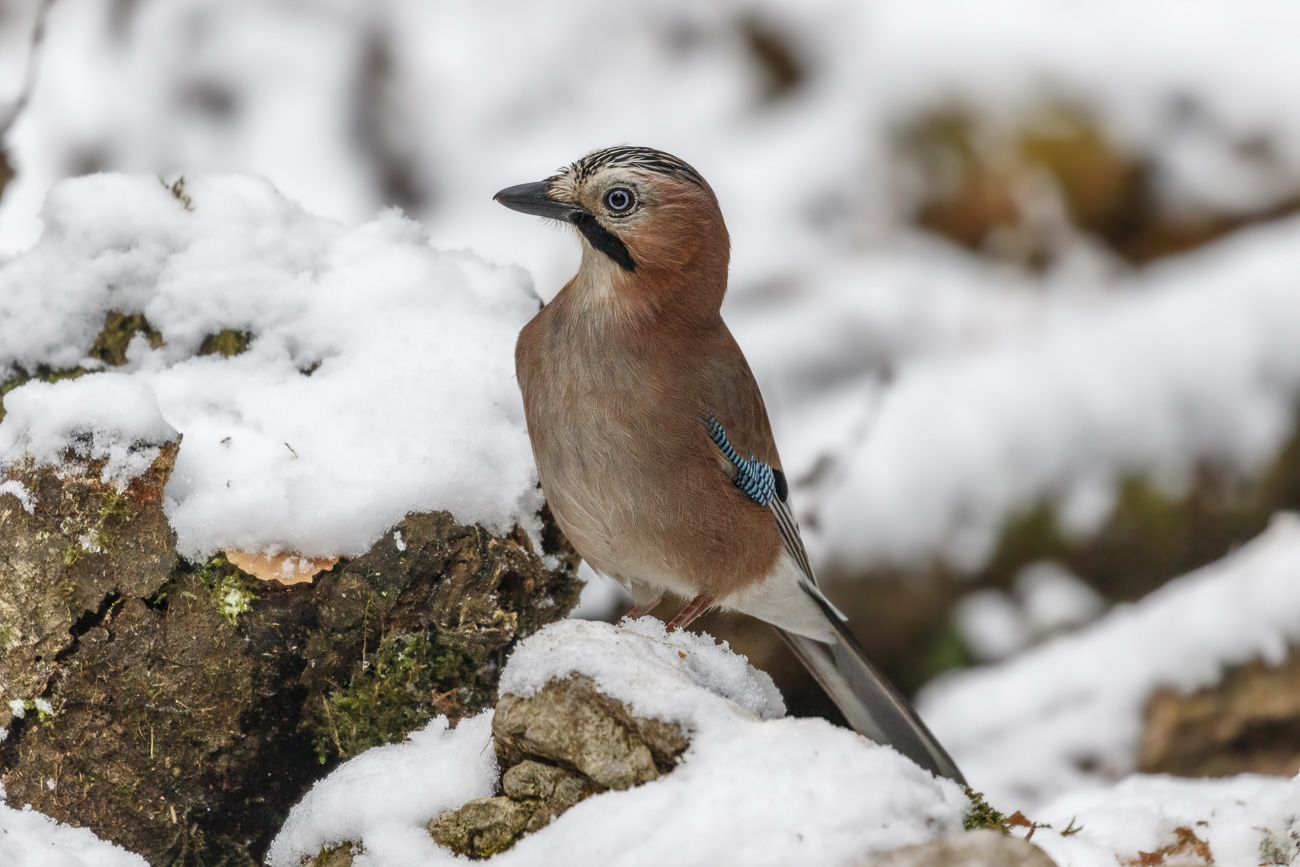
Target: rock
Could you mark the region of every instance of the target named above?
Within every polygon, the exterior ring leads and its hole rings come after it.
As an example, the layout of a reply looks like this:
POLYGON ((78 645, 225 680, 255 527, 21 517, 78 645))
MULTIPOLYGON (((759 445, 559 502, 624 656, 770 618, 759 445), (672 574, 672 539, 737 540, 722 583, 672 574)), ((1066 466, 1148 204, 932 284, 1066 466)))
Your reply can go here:
POLYGON ((543 827, 582 799, 601 790, 599 785, 575 772, 530 760, 525 760, 508 769, 503 776, 502 785, 504 794, 513 800, 530 805, 531 815, 524 830, 530 832, 543 827))
POLYGON ((982 829, 942 838, 928 843, 903 848, 857 862, 862 867, 1055 867, 1055 862, 1040 849, 1023 839, 991 830, 982 829))
MULTIPOLYGON (((521 530, 504 536, 457 523, 446 513, 411 515, 399 525, 401 548, 391 532, 362 557, 340 563, 313 583, 290 586, 251 578, 220 557, 198 564, 179 558, 162 507, 162 493, 178 453, 175 442, 162 447, 151 468, 120 492, 102 482, 96 463, 57 469, 13 465, 0 505, 0 722, 9 732, 0 745, 0 781, 11 804, 26 804, 62 822, 84 827, 159 864, 258 865, 293 803, 337 762, 375 744, 397 741, 441 712, 455 720, 486 707, 494 696, 500 662, 515 640, 571 610, 579 590, 572 553, 560 547, 548 567, 521 530)), ((346 847, 329 864, 342 867, 352 854, 346 847)), ((571 787, 553 786, 568 798, 571 787)))
POLYGON ((1300 652, 1293 648, 1288 658, 1280 665, 1272 668, 1257 660, 1228 670, 1219 684, 1188 695, 1165 689, 1152 697, 1146 708, 1138 768, 1145 773, 1166 773, 1184 776, 1232 776, 1243 772, 1293 776, 1300 770, 1300 652))
POLYGON ((345 843, 330 849, 322 851, 310 862, 310 867, 352 867, 355 858, 352 844, 345 843))
POLYGON ((439 844, 472 857, 484 858, 508 848, 524 830, 533 814, 528 805, 504 796, 497 796, 470 801, 454 811, 443 814, 428 824, 429 832, 439 844))
POLYGON ((650 781, 671 768, 689 743, 678 726, 658 720, 634 717, 623 704, 600 693, 591 678, 574 676, 562 681, 551 681, 529 700, 512 695, 502 696, 496 707, 493 729, 497 752, 504 767, 531 756, 573 768, 602 787, 619 790, 650 781))
POLYGON ((526 759, 506 770, 502 781, 503 795, 471 801, 456 810, 445 813, 428 823, 429 832, 439 844, 472 857, 487 857, 510 846, 523 834, 539 830, 585 797, 603 790, 602 786, 571 770, 526 759))
POLYGON ((429 831, 438 843, 470 857, 485 858, 510 846, 522 835, 540 829, 587 796, 611 789, 626 789, 654 779, 671 770, 689 743, 677 724, 634 716, 624 704, 599 692, 591 678, 577 675, 548 683, 531 698, 508 694, 500 698, 493 717, 493 734, 498 758, 504 770, 501 795, 472 801, 429 822, 429 831))

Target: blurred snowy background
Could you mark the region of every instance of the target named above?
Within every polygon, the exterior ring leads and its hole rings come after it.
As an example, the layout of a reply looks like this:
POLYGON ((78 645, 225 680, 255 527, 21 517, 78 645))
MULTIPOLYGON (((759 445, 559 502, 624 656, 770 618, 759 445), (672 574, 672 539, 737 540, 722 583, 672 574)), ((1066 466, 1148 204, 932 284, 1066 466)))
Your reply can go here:
MULTIPOLYGON (((1148 702, 1160 691, 1214 687, 1234 665, 1284 663, 1300 638, 1300 530, 1275 514, 1300 506, 1300 66, 1294 46, 1300 9, 1282 0, 1098 2, 899 0, 564 2, 381 0, 59 0, 51 5, 40 56, 28 63, 37 0, 0 0, 0 111, 31 82, 30 100, 0 141, 0 256, 17 256, 41 237, 43 199, 57 180, 103 170, 155 175, 255 172, 308 212, 355 224, 392 205, 426 225, 434 245, 525 267, 548 299, 576 268, 578 245, 563 233, 505 211, 490 200, 500 187, 538 179, 592 149, 621 142, 659 147, 692 162, 717 190, 733 239, 732 287, 724 312, 763 386, 806 537, 825 584, 875 658, 920 702, 976 787, 1028 809, 1084 783, 1114 781, 1139 768, 1198 774, 1251 769, 1295 773, 1296 750, 1261 765, 1247 746, 1300 739, 1295 727, 1206 751, 1242 750, 1244 767, 1180 763, 1149 743, 1148 702)), ((701 624, 772 670, 794 711, 832 713, 758 626, 716 617, 701 624)), ((593 582, 582 612, 605 617, 620 604, 609 585, 593 582)))

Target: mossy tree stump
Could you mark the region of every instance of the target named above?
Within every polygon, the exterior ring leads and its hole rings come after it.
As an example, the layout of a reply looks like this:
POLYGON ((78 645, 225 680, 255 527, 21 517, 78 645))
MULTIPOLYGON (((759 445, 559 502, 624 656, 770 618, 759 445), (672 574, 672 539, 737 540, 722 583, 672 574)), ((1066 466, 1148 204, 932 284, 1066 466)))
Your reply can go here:
POLYGON ((339 760, 375 744, 400 740, 439 712, 456 720, 493 702, 501 661, 516 639, 569 612, 579 595, 575 557, 563 546, 544 560, 521 530, 500 537, 441 513, 410 515, 361 557, 340 563, 308 585, 255 581, 218 556, 198 565, 178 557, 161 496, 176 457, 177 445, 164 446, 150 471, 121 491, 103 481, 95 464, 73 473, 18 464, 8 472, 31 496, 28 505, 13 493, 0 494, 0 721, 9 731, 0 748, 0 778, 11 806, 26 805, 138 852, 155 865, 258 864, 293 803, 339 760))

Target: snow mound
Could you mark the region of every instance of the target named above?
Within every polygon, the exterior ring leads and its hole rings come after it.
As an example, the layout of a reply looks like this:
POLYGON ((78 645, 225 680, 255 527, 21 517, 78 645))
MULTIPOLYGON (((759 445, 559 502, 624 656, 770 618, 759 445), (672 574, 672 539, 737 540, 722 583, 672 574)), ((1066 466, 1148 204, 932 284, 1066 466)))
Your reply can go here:
MULTIPOLYGON (((501 692, 532 693, 551 678, 583 673, 638 713, 683 722, 692 742, 676 769, 654 781, 625 791, 609 791, 590 797, 492 860, 502 865, 633 865, 650 863, 784 865, 799 863, 849 865, 872 853, 922 842, 960 829, 968 801, 956 783, 935 778, 895 752, 821 720, 778 718, 784 711, 769 679, 706 635, 665 633, 662 623, 646 617, 625 626, 569 621, 551 624, 519 645, 502 674, 501 692)), ((443 811, 494 792, 496 776, 488 712, 449 731, 441 718, 406 744, 369 750, 321 781, 294 811, 273 846, 268 862, 273 867, 297 867, 300 858, 345 841, 362 845, 355 867, 389 867, 462 863, 462 859, 434 845, 424 825, 443 811)))
POLYGON ((726 642, 717 645, 711 636, 684 631, 666 632, 663 622, 649 616, 616 627, 606 623, 575 620, 560 621, 521 641, 500 680, 499 693, 531 697, 548 682, 580 673, 594 680, 601 692, 630 706, 639 715, 693 726, 702 708, 716 708, 719 712, 735 714, 735 707, 724 707, 715 700, 721 698, 764 720, 785 716, 784 702, 768 674, 751 667, 745 657, 732 652, 726 642))
MULTIPOLYGON (((61 183, 51 192, 44 211, 45 231, 37 246, 0 267, 0 377, 39 368, 104 367, 88 354, 109 313, 142 314, 161 339, 137 332, 116 371, 49 386, 28 384, 7 395, 3 445, 23 443, 48 458, 71 434, 105 425, 113 431, 159 437, 169 424, 185 438, 167 493, 167 512, 183 555, 200 558, 222 548, 324 557, 360 553, 409 512, 446 509, 463 523, 479 522, 499 533, 518 523, 535 529, 540 498, 513 373, 513 345, 518 331, 540 305, 524 271, 490 266, 470 253, 435 251, 420 226, 391 210, 353 229, 304 212, 265 182, 248 176, 192 177, 173 190, 154 177, 94 175, 61 183), (205 339, 224 333, 250 336, 245 350, 230 357, 203 351, 205 339)), ((103 449, 123 439, 112 432, 103 449)))
POLYGON ((0 467, 27 457, 39 465, 62 465, 69 456, 80 461, 105 461, 101 480, 122 485, 146 471, 157 457, 160 445, 177 440, 177 432, 164 420, 151 387, 147 383, 121 374, 105 373, 48 384, 35 381, 10 393, 5 400, 6 415, 0 426, 0 467))
POLYGON ((303 856, 314 856, 322 848, 364 841, 366 852, 354 862, 354 867, 456 863, 460 860, 435 844, 425 827, 430 818, 470 800, 490 796, 496 787, 497 772, 496 757, 491 747, 491 710, 449 729, 447 718, 439 716, 423 729, 409 735, 404 743, 373 748, 347 762, 314 786, 292 812, 267 854, 270 867, 298 867, 303 856))
POLYGON ((0 788, 0 864, 22 867, 150 867, 142 857, 118 846, 100 839, 89 829, 69 827, 28 808, 18 810, 3 804, 3 790, 0 788))
POLYGON ((1257 867, 1262 864, 1291 864, 1300 856, 1300 781, 1246 774, 1230 778, 1190 780, 1163 776, 1133 776, 1113 786, 1071 793, 1034 812, 1033 819, 1052 825, 1052 829, 1037 829, 1032 841, 1044 849, 1060 867, 1112 867, 1117 863, 1203 863, 1198 847, 1205 846, 1218 867, 1257 867), (1140 861, 1140 853, 1157 853, 1167 851, 1167 861, 1140 861), (1059 832, 1072 826, 1078 832, 1063 838, 1059 832))
POLYGON ((1280 515, 1267 532, 1231 556, 1174 581, 1133 605, 1119 607, 1092 626, 1042 645, 1002 665, 967 671, 933 683, 922 692, 918 704, 926 720, 966 773, 972 785, 999 806, 1030 811, 1033 806, 1070 790, 1094 787, 1134 771, 1145 702, 1160 687, 1191 691, 1217 683, 1223 668, 1259 658, 1280 664, 1289 646, 1300 641, 1300 516, 1280 515))
POLYGON ((938 554, 958 568, 975 570, 992 554, 1007 517, 1045 501, 1057 503, 1064 531, 1083 534, 1094 531, 1109 514, 1124 477, 1141 474, 1177 491, 1206 462, 1246 476, 1273 458, 1294 427, 1296 395, 1300 393, 1300 294, 1295 291, 1295 275, 1300 267, 1300 221, 1292 220, 1249 232, 1136 279, 1112 300, 981 351, 915 361, 903 368, 872 422, 819 503, 823 553, 845 572, 888 563, 912 564, 938 554))

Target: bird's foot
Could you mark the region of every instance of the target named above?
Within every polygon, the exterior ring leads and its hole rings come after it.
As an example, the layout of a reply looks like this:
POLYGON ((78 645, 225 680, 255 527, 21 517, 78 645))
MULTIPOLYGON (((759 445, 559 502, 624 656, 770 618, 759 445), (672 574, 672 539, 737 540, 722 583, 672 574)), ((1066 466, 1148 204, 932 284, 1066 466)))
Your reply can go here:
POLYGON ((710 595, 701 595, 694 598, 667 626, 666 631, 675 631, 686 627, 714 604, 714 597, 710 595))

